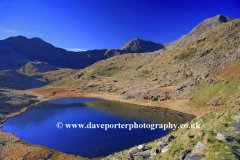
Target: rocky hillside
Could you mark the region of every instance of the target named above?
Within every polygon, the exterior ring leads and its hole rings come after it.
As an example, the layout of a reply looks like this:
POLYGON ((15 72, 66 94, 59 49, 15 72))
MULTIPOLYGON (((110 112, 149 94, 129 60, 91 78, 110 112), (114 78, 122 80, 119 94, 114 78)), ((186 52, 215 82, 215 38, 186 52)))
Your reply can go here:
POLYGON ((200 160, 205 159, 209 160, 216 159, 227 159, 236 160, 240 158, 239 149, 239 132, 236 130, 239 130, 238 122, 240 110, 240 106, 232 109, 226 109, 228 110, 208 114, 204 116, 197 118, 190 122, 184 125, 189 126, 195 126, 199 125, 200 128, 197 127, 189 129, 188 127, 184 127, 172 132, 168 135, 151 142, 133 147, 120 152, 115 153, 103 159, 105 160, 122 159, 144 159, 146 160, 151 159, 158 160, 156 159, 165 160, 173 159, 180 160, 200 160), (233 127, 226 127, 228 126, 235 126, 233 127))

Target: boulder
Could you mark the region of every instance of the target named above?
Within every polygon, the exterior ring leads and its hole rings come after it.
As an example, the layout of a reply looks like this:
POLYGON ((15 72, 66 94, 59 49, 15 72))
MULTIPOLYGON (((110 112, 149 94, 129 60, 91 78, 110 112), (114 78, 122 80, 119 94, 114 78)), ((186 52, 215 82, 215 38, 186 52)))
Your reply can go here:
POLYGON ((216 138, 219 140, 224 141, 226 141, 228 139, 228 135, 223 134, 219 132, 218 133, 216 138))
POLYGON ((161 152, 164 153, 168 151, 168 150, 171 146, 171 144, 168 145, 161 149, 161 152))
POLYGON ((141 150, 146 146, 143 144, 142 145, 138 145, 138 149, 141 150))
POLYGON ((161 140, 162 141, 158 141, 157 144, 157 148, 161 149, 162 148, 168 145, 167 144, 166 142, 161 140))
POLYGON ((154 152, 154 149, 150 149, 152 150, 140 151, 136 151, 129 154, 129 156, 132 157, 130 158, 135 160, 142 159, 147 159, 152 156, 156 155, 156 152, 154 152))
POLYGON ((170 134, 166 139, 167 142, 172 141, 170 140, 175 139, 175 137, 174 136, 170 134))
POLYGON ((205 73, 203 74, 202 74, 201 78, 204 79, 208 77, 209 75, 209 73, 205 73))
POLYGON ((198 142, 196 146, 193 148, 192 152, 193 154, 202 152, 202 151, 207 148, 205 146, 202 142, 198 142))
POLYGON ((188 150, 183 150, 180 155, 180 160, 184 160, 186 156, 190 153, 191 153, 191 149, 186 149, 188 150))
POLYGON ((204 158, 202 156, 195 154, 189 153, 191 154, 188 154, 184 160, 201 160, 204 158))
POLYGON ((185 87, 186 87, 186 86, 182 84, 178 86, 174 89, 174 91, 181 90, 185 87))

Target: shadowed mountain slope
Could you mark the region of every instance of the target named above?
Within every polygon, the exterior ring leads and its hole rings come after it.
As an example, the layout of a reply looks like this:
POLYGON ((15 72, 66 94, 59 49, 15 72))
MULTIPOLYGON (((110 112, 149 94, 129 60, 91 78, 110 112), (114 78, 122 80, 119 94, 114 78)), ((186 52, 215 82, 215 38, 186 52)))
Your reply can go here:
POLYGON ((16 36, 18 37, 11 37, 1 41, 0 42, 5 48, 4 52, 15 52, 16 55, 27 61, 40 61, 49 63, 54 66, 64 68, 75 68, 73 69, 83 68, 92 64, 97 61, 104 59, 104 54, 106 50, 101 50, 93 51, 79 52, 81 53, 75 52, 67 51, 64 49, 54 47, 52 44, 46 42, 39 38, 35 38, 27 39, 26 37, 20 36, 16 36), (11 51, 8 51, 10 47, 11 51))
POLYGON ((66 68, 79 69, 84 68, 100 60, 106 59, 113 56, 126 53, 134 53, 149 52, 157 50, 164 48, 164 46, 150 41, 141 40, 137 38, 129 42, 119 49, 114 49, 106 50, 108 49, 92 50, 84 51, 80 52, 76 52, 68 51, 64 49, 55 47, 51 44, 46 42, 39 38, 33 38, 29 39, 23 36, 19 36, 15 37, 11 37, 0 41, 0 47, 1 45, 0 52, 1 61, 0 69, 11 69, 15 70, 20 68, 26 64, 27 62, 38 61, 46 62, 52 65, 57 67, 66 68))

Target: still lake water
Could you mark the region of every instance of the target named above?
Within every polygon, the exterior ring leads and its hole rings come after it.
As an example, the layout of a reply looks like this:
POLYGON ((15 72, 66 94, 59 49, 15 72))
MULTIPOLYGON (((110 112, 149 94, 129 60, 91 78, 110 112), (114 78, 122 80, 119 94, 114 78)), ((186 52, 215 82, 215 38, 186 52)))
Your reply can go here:
POLYGON ((2 130, 11 133, 33 144, 35 144, 58 150, 68 154, 73 154, 91 158, 106 156, 115 152, 129 148, 133 146, 152 141, 165 135, 172 130, 155 129, 157 130, 143 129, 133 129, 130 131, 127 129, 108 129, 107 131, 103 129, 67 129, 64 125, 62 129, 57 129, 56 124, 61 121, 64 124, 85 124, 85 126, 90 122, 93 124, 132 124, 135 122, 139 124, 147 123, 156 124, 156 123, 163 124, 171 122, 173 124, 182 124, 193 119, 194 116, 164 109, 153 110, 145 107, 116 102, 109 101, 93 98, 65 98, 42 103, 39 105, 28 109, 26 112, 19 116, 8 119, 3 125, 2 130))

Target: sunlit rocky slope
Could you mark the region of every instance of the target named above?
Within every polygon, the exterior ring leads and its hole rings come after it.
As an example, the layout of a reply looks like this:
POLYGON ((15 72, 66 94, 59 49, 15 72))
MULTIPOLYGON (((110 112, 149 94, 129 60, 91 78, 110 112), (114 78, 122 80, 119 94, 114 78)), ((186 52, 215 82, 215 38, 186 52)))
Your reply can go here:
POLYGON ((147 99, 151 101, 182 100, 191 100, 188 102, 197 106, 213 106, 217 107, 222 106, 226 107, 233 106, 236 100, 237 95, 239 91, 239 60, 240 56, 239 49, 240 19, 235 20, 221 24, 214 28, 199 35, 189 39, 181 43, 173 44, 164 49, 153 52, 145 53, 130 53, 112 57, 108 59, 98 62, 55 84, 55 86, 73 86, 80 90, 85 90, 95 92, 101 92, 116 93, 123 96, 121 98, 138 100, 141 99, 147 99))

